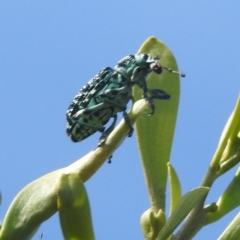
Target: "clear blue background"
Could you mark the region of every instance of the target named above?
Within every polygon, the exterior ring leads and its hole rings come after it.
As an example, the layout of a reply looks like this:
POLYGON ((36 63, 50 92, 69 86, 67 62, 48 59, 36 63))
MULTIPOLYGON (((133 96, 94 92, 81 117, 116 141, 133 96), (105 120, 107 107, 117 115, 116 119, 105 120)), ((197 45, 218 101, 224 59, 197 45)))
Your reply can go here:
MULTIPOLYGON (((0 104, 1 108, 0 129, 0 187, 3 197, 0 214, 2 220, 13 198, 26 184, 51 171, 69 165, 95 147, 98 141, 99 133, 80 143, 72 143, 65 134, 65 113, 72 99, 80 88, 102 68, 108 66, 112 67, 124 56, 136 52, 143 42, 150 36, 155 36, 165 42, 174 54, 181 70, 187 73, 187 78, 181 80, 181 94, 179 112, 171 159, 172 163, 179 175, 184 193, 199 185, 214 153, 222 130, 234 106, 239 93, 240 81, 240 5, 238 1, 159 1, 155 0, 139 1, 12 1, 1 0, 0 5, 0 81, 1 85, 0 104)), ((139 240, 143 238, 139 224, 139 218, 144 211, 149 208, 149 201, 146 190, 137 148, 135 135, 124 142, 115 153, 112 165, 106 164, 85 184, 89 195, 96 240, 139 240)), ((194 239, 216 239, 240 209, 237 209, 219 222, 204 228, 194 239)), ((42 232, 43 239, 62 240, 57 214, 42 225, 33 239, 39 239, 42 232)), ((236 169, 230 172, 216 182, 207 201, 209 203, 216 201, 235 173, 236 169)))

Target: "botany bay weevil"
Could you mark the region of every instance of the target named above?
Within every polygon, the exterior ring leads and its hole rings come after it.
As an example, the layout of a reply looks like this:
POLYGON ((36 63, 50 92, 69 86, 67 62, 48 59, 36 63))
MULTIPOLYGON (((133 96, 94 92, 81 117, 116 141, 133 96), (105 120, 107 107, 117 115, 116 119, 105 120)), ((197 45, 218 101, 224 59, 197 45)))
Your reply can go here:
POLYGON ((90 136, 99 130, 102 133, 100 139, 99 145, 104 141, 114 128, 117 120, 117 113, 122 111, 125 122, 130 128, 128 135, 129 137, 133 134, 133 129, 131 125, 130 120, 126 112, 126 106, 130 99, 133 99, 132 94, 132 86, 137 85, 143 90, 143 98, 150 103, 152 111, 150 115, 154 114, 154 106, 153 99, 169 99, 170 95, 159 89, 153 89, 147 88, 146 79, 150 72, 154 72, 157 74, 161 74, 162 70, 164 69, 172 73, 185 77, 185 74, 162 66, 158 63, 159 57, 153 57, 148 54, 136 54, 134 55, 128 55, 118 62, 114 69, 107 67, 103 69, 84 86, 73 99, 66 113, 67 123, 67 135, 75 142, 79 142, 90 136), (113 117, 113 121, 107 130, 105 130, 105 126, 108 122, 113 117))

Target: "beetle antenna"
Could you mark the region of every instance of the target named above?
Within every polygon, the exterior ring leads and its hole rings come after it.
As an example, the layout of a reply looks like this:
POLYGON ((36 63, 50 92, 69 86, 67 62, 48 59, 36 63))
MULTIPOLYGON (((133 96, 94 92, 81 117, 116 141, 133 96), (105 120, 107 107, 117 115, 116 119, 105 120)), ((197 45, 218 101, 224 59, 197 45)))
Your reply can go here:
POLYGON ((162 68, 174 74, 176 74, 182 77, 185 77, 187 75, 185 73, 173 70, 171 68, 163 67, 162 68))

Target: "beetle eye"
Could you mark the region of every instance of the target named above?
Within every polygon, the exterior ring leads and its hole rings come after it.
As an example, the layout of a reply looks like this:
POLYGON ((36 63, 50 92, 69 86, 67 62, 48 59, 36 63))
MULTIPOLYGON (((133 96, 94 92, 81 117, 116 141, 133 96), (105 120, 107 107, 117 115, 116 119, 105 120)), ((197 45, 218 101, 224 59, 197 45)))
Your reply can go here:
POLYGON ((158 65, 155 65, 152 69, 152 71, 156 72, 154 73, 160 74, 162 71, 162 67, 158 65))

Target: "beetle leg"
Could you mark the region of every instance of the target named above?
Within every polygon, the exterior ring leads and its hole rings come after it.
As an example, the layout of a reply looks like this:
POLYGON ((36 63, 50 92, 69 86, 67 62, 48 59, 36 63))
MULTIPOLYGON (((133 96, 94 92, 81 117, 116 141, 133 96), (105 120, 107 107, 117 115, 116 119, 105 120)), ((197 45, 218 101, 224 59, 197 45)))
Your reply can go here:
POLYGON ((126 124, 130 129, 128 135, 128 137, 131 137, 133 133, 134 130, 132 126, 131 127, 131 122, 129 117, 126 111, 123 111, 123 114, 124 120, 126 124))
MULTIPOLYGON (((115 96, 120 96, 125 94, 129 92, 129 86, 123 86, 125 87, 110 89, 108 89, 102 93, 101 93, 100 97, 101 96, 104 102, 104 103, 108 103, 108 104, 121 109, 123 111, 123 115, 125 122, 129 127, 130 129, 128 135, 130 137, 132 136, 133 132, 133 128, 131 125, 130 119, 129 118, 126 112, 126 108, 125 104, 124 106, 113 100, 117 97, 115 96)), ((108 130, 110 131, 109 134, 113 129, 114 128, 116 121, 115 123, 115 119, 113 123, 108 130)), ((105 136, 103 134, 100 139, 100 144, 101 146, 101 142, 102 137, 104 140, 105 136)), ((109 135, 108 133, 107 135, 109 135)))
POLYGON ((111 160, 113 156, 111 155, 108 160, 109 165, 112 161, 111 160))
POLYGON ((116 107, 122 108, 123 113, 123 117, 125 122, 129 127, 130 131, 129 129, 128 137, 131 137, 133 133, 133 128, 131 124, 131 122, 126 111, 126 107, 124 105, 124 107, 114 102, 107 99, 105 99, 105 101, 116 107))
POLYGON ((112 106, 119 108, 123 111, 127 110, 126 109, 126 106, 123 106, 109 99, 104 99, 104 102, 107 103, 112 106))
POLYGON ((155 110, 155 106, 153 100, 155 99, 159 99, 166 100, 170 99, 170 95, 163 91, 159 89, 147 89, 147 94, 146 92, 147 97, 145 98, 150 105, 152 110, 152 112, 147 116, 149 116, 153 115, 155 110))
POLYGON ((166 100, 170 99, 170 95, 163 91, 159 89, 149 89, 145 88, 146 84, 145 87, 143 84, 143 98, 149 103, 152 110, 150 114, 147 116, 150 116, 154 114, 155 110, 155 108, 153 100, 155 99, 159 99, 166 100))
POLYGON ((151 98, 145 97, 146 102, 150 105, 151 109, 151 112, 147 115, 149 116, 153 115, 155 111, 155 106, 153 100, 151 98))
POLYGON ((155 111, 155 106, 153 100, 154 99, 148 96, 148 91, 146 83, 146 81, 144 80, 140 81, 139 81, 138 85, 143 89, 143 97, 150 106, 151 108, 151 113, 147 115, 149 116, 153 115, 155 111))
POLYGON ((131 137, 133 133, 133 126, 132 128, 131 123, 127 113, 125 110, 126 110, 126 109, 125 105, 124 107, 108 99, 105 99, 105 101, 116 107, 122 108, 123 114, 124 119, 126 124, 128 125, 130 129, 128 135, 128 137, 131 137))
POLYGON ((73 141, 76 142, 80 141, 84 139, 88 136, 92 134, 97 131, 104 132, 105 128, 99 124, 100 125, 95 125, 91 124, 91 120, 88 124, 89 115, 93 115, 93 113, 97 111, 103 107, 104 103, 101 103, 94 106, 79 110, 75 114, 71 115, 67 113, 67 118, 68 122, 67 129, 67 135, 70 136, 73 141), (80 132, 81 126, 85 126, 86 128, 80 132))
POLYGON ((135 68, 132 73, 131 80, 131 81, 135 83, 135 82, 139 82, 139 79, 145 79, 146 73, 146 71, 145 71, 139 66, 135 68))
POLYGON ((80 120, 75 123, 78 124, 86 126, 97 130, 101 132, 105 132, 104 131, 105 128, 103 127, 93 126, 95 125, 89 124, 87 123, 80 120))
POLYGON ((124 87, 114 88, 108 89, 101 93, 101 95, 103 98, 103 99, 107 98, 111 99, 117 96, 118 95, 125 94, 129 92, 130 88, 129 86, 122 86, 124 87))
POLYGON ((98 146, 100 147, 109 135, 113 130, 116 124, 117 119, 117 115, 114 115, 113 118, 114 118, 112 123, 106 131, 103 131, 101 136, 99 140, 98 146))
POLYGON ((126 111, 126 106, 121 106, 120 104, 116 103, 115 102, 108 99, 103 100, 106 102, 107 102, 112 105, 121 109, 122 109, 123 113, 123 115, 125 122, 130 129, 128 135, 128 137, 131 137, 133 133, 133 126, 132 128, 130 120, 126 111))
POLYGON ((170 99, 170 95, 163 91, 159 89, 147 89, 147 92, 148 98, 155 99, 161 99, 166 100, 170 99))
POLYGON ((97 104, 97 105, 85 108, 78 111, 73 115, 72 116, 73 120, 74 118, 77 119, 78 119, 82 117, 86 117, 95 112, 103 108, 104 104, 105 103, 101 103, 97 104))
MULTIPOLYGON (((131 137, 133 133, 133 126, 132 128, 130 120, 126 112, 126 107, 125 105, 123 106, 117 103, 113 100, 112 100, 114 96, 121 96, 121 94, 125 94, 125 93, 129 92, 129 86, 124 86, 124 87, 112 89, 109 89, 102 93, 101 96, 103 97, 104 101, 111 105, 119 108, 122 109, 123 113, 123 115, 125 122, 129 127, 130 130, 129 131, 128 136, 131 137)), ((132 98, 131 96, 130 99, 132 98)))
POLYGON ((104 103, 101 103, 94 106, 85 108, 86 109, 82 109, 77 112, 72 116, 68 116, 67 114, 67 117, 75 122, 75 125, 78 124, 84 125, 91 128, 95 129, 101 132, 104 132, 105 128, 103 127, 95 126, 91 124, 86 122, 87 121, 83 121, 83 119, 88 119, 85 117, 87 117, 91 114, 92 114, 100 109, 102 109, 104 105, 104 103))
POLYGON ((101 93, 100 95, 103 101, 115 107, 121 108, 123 112, 126 108, 125 104, 124 106, 115 101, 117 100, 115 99, 121 99, 121 95, 126 95, 131 89, 132 88, 128 86, 124 86, 124 87, 108 89, 101 93))
MULTIPOLYGON (((143 92, 142 96, 150 106, 152 111, 151 112, 149 115, 150 116, 154 114, 155 108, 153 100, 154 99, 150 97, 148 93, 148 90, 145 77, 141 77, 143 78, 139 78, 136 84, 141 88, 143 92)), ((139 71, 139 69, 134 69, 137 71, 139 71)))
POLYGON ((97 131, 104 132, 105 128, 103 127, 97 127, 93 125, 89 124, 86 123, 80 120, 76 121, 72 124, 73 125, 67 127, 67 135, 75 142, 79 142, 81 141, 90 135, 97 131), (79 128, 80 130, 81 126, 87 126, 89 128, 95 129, 95 131, 93 130, 94 131, 89 130, 85 130, 85 132, 83 132, 79 133, 79 128))
POLYGON ((76 117, 72 117, 68 115, 67 116, 68 121, 70 124, 70 125, 68 124, 68 128, 72 128, 70 129, 76 128, 76 125, 84 125, 91 128, 95 129, 102 132, 103 130, 104 132, 104 127, 101 127, 95 126, 91 124, 85 123, 87 122, 82 121, 82 117, 84 117, 84 115, 82 115, 78 114, 77 117, 78 115, 78 119, 73 119, 76 117))

